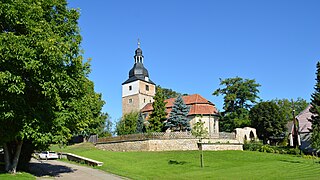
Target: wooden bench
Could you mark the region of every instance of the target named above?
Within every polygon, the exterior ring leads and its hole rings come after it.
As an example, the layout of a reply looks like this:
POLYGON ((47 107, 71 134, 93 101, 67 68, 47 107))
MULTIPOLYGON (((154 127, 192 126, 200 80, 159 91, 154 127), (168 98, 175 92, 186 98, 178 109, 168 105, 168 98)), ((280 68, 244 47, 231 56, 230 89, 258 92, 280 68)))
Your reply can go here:
POLYGON ((103 162, 101 162, 91 159, 77 155, 70 153, 66 153, 62 154, 65 155, 69 161, 75 161, 80 163, 84 162, 84 163, 89 165, 92 166, 102 166, 103 164, 103 162))

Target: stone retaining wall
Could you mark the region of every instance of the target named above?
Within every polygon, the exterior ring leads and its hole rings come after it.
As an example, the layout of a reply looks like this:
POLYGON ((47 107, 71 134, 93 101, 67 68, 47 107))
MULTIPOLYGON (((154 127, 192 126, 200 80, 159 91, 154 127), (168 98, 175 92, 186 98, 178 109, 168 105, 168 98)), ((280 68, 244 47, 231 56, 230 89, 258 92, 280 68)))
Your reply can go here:
MULTIPOLYGON (((167 140, 147 140, 135 141, 117 142, 101 143, 97 143, 96 146, 99 149, 110 151, 166 151, 195 150, 199 149, 197 144, 199 139, 169 139, 167 140)), ((232 140, 223 139, 219 141, 219 139, 205 139, 202 146, 204 150, 243 150, 242 145, 238 141, 232 140)))

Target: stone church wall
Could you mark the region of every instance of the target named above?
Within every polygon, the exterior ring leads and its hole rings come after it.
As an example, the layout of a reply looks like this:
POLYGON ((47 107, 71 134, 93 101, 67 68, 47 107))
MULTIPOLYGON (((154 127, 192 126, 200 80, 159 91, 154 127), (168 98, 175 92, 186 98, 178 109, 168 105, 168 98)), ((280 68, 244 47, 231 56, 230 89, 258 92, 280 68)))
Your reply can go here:
MULTIPOLYGON (((167 140, 147 140, 135 141, 119 142, 103 143, 99 143, 95 145, 98 149, 110 151, 173 151, 198 150, 198 139, 169 139, 167 140)), ((220 150, 243 150, 243 145, 238 143, 238 141, 232 140, 222 139, 220 142, 219 139, 212 139, 211 142, 210 139, 203 142, 203 150, 211 150, 215 151, 220 150)))

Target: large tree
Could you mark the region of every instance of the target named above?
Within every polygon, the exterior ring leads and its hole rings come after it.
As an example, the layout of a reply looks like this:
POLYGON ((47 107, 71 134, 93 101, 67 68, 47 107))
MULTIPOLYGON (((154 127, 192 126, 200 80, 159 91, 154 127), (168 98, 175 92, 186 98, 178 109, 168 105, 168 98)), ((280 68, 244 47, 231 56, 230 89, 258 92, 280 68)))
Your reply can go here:
POLYGON ((80 13, 75 10, 67 8, 67 2, 63 0, 52 1, 42 0, 6 0, 0 2, 0 127, 0 141, 3 145, 5 156, 5 171, 15 173, 18 163, 27 162, 34 150, 47 148, 50 143, 64 143, 74 134, 78 134, 82 131, 88 131, 93 133, 102 126, 106 114, 101 113, 101 108, 104 103, 101 99, 101 95, 94 93, 93 84, 87 77, 90 71, 89 62, 84 63, 81 54, 80 44, 81 38, 77 21, 80 13))
POLYGON ((259 92, 258 88, 261 85, 257 83, 254 79, 245 79, 238 77, 233 78, 220 79, 220 86, 224 86, 221 88, 219 88, 212 93, 216 96, 222 95, 224 99, 224 105, 222 114, 222 118, 220 122, 220 129, 223 131, 233 131, 237 127, 242 127, 250 125, 249 115, 249 111, 252 106, 256 103, 259 98, 258 94, 259 92))
POLYGON ((164 126, 167 128, 169 128, 174 131, 190 131, 191 129, 188 117, 187 118, 190 109, 184 102, 181 95, 179 95, 174 102, 174 104, 171 111, 168 119, 164 126))
MULTIPOLYGON (((292 100, 286 99, 275 99, 271 101, 275 102, 278 105, 282 113, 283 111, 284 115, 284 116, 287 122, 291 121, 293 120, 292 113, 293 108, 292 104, 292 100)), ((299 98, 296 99, 293 104, 294 105, 295 113, 296 111, 295 115, 297 115, 304 110, 308 106, 308 102, 304 99, 299 97, 299 98)))
POLYGON ((163 128, 163 124, 166 119, 166 114, 167 116, 166 110, 166 106, 165 108, 166 102, 164 102, 165 98, 161 88, 157 87, 156 89, 156 93, 154 97, 154 101, 152 105, 153 107, 153 111, 150 115, 148 122, 149 122, 148 129, 149 131, 154 132, 161 132, 163 128))
POLYGON ((282 113, 278 105, 274 102, 269 101, 267 102, 261 102, 252 107, 250 111, 250 119, 252 123, 252 126, 257 129, 257 134, 260 139, 263 139, 264 143, 266 143, 268 139, 269 140, 271 136, 276 137, 280 137, 286 130, 286 126, 287 122, 282 113))
POLYGON ((314 89, 315 90, 313 94, 311 96, 311 107, 309 111, 313 114, 311 117, 311 119, 309 120, 312 124, 312 129, 309 130, 312 132, 311 139, 312 147, 316 149, 318 152, 320 149, 320 62, 318 62, 317 65, 316 79, 316 83, 314 89))
POLYGON ((132 112, 130 113, 124 114, 122 118, 117 122, 116 127, 116 131, 117 135, 124 135, 131 134, 135 134, 137 130, 137 124, 139 117, 139 112, 132 112))

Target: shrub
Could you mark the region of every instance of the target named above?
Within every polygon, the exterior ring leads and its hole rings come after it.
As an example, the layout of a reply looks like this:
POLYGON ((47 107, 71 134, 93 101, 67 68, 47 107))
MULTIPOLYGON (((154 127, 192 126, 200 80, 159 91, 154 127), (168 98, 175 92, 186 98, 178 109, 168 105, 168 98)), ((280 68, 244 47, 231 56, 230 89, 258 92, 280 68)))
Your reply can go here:
POLYGON ((298 155, 300 154, 300 150, 298 149, 292 148, 288 150, 287 154, 298 155))
POLYGON ((246 140, 243 146, 244 151, 245 150, 254 151, 258 151, 260 150, 262 145, 263 145, 261 142, 257 141, 252 141, 248 142, 246 140))
POLYGON ((248 142, 245 142, 243 146, 243 147, 244 150, 255 151, 265 152, 269 153, 286 154, 299 155, 301 150, 292 148, 285 146, 276 146, 264 145, 260 142, 252 141, 248 142))
POLYGON ((259 151, 261 152, 274 153, 275 153, 275 150, 271 147, 269 146, 271 145, 265 145, 261 146, 261 147, 259 151))

